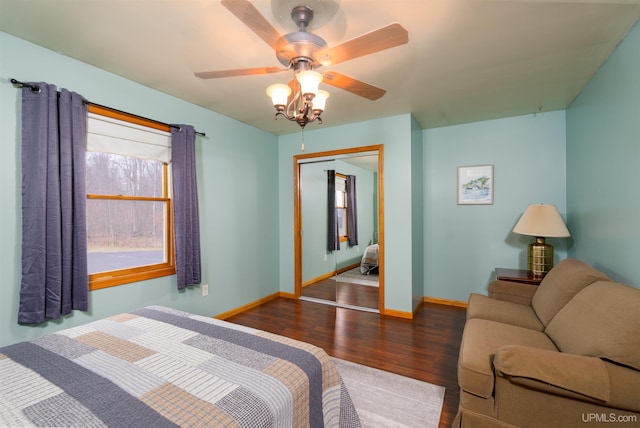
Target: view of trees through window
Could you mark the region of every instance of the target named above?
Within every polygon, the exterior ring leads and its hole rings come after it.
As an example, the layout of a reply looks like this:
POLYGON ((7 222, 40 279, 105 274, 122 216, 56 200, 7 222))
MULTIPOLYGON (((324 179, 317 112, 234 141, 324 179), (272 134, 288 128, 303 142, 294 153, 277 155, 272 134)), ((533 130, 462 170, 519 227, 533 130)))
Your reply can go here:
POLYGON ((100 152, 87 152, 86 172, 87 192, 88 196, 87 205, 88 258, 90 274, 166 262, 166 244, 168 204, 166 185, 166 165, 162 162, 100 152))

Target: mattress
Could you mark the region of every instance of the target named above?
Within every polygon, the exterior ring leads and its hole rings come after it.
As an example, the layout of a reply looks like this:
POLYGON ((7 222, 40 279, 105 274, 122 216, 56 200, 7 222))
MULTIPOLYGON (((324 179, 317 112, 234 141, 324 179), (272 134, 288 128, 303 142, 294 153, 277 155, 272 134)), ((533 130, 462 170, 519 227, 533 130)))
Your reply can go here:
POLYGON ((321 348, 270 333, 159 306, 151 306, 51 334, 29 341, 0 348, 0 426, 157 427, 174 426, 233 427, 360 427, 360 422, 350 397, 331 359, 321 348))

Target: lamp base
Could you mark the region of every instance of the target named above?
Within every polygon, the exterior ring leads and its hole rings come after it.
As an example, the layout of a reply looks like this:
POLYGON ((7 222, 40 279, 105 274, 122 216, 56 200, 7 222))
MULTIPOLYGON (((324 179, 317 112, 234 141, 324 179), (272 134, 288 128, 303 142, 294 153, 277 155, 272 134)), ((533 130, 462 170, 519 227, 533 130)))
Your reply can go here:
POLYGON ((534 276, 543 276, 553 268, 553 246, 546 243, 544 237, 536 237, 536 241, 528 246, 528 270, 532 272, 534 276))

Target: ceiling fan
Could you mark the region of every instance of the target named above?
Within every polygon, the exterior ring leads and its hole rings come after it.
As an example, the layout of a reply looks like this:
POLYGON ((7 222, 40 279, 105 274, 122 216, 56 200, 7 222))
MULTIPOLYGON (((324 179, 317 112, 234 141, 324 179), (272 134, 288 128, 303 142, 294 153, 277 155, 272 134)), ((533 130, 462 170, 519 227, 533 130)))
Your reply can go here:
MULTIPOLYGON (((299 30, 282 36, 248 0, 222 0, 221 4, 239 19, 274 50, 279 61, 286 68, 276 67, 264 67, 196 72, 195 76, 205 79, 277 73, 292 70, 297 73, 301 71, 314 70, 322 66, 329 66, 404 44, 408 42, 408 31, 397 23, 393 23, 357 37, 333 47, 327 47, 327 43, 319 36, 306 31, 313 18, 313 8, 303 5, 292 7, 291 17, 299 30)), ((371 100, 375 100, 386 94, 385 90, 334 71, 325 71, 322 75, 325 83, 371 100)))

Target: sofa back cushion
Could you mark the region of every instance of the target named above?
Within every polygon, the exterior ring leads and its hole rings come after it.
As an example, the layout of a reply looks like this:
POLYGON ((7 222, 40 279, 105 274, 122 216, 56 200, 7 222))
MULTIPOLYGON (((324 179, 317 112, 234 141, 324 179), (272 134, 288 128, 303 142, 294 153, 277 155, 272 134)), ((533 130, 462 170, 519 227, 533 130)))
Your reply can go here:
POLYGON ((580 355, 598 357, 640 370, 640 289, 609 281, 597 281, 581 291, 556 314, 544 331, 554 342, 560 351, 580 355))
POLYGON ((610 280, 604 273, 600 272, 581 261, 574 259, 564 259, 548 272, 540 284, 532 300, 532 305, 536 314, 545 327, 558 312, 561 309, 580 291, 587 286, 599 280, 610 280))

